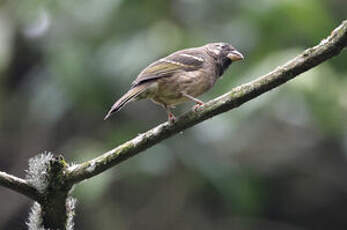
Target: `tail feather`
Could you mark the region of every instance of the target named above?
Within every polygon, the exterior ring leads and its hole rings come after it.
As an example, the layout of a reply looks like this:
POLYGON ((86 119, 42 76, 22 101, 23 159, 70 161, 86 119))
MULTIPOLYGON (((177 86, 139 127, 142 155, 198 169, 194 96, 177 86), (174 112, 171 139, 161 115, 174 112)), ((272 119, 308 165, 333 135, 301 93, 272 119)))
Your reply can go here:
POLYGON ((128 92, 115 102, 111 108, 108 112, 104 119, 105 120, 111 116, 114 113, 120 110, 123 106, 129 102, 141 93, 146 89, 148 88, 148 85, 146 84, 142 84, 130 89, 128 92))

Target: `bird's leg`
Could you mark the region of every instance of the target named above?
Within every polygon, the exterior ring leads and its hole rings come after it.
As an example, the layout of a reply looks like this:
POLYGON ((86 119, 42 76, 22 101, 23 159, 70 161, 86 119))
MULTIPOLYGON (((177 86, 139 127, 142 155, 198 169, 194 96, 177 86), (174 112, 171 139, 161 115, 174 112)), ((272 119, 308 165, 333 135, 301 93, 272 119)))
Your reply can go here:
POLYGON ((166 105, 163 105, 163 106, 166 110, 168 114, 168 120, 170 124, 172 124, 176 121, 176 117, 175 116, 171 111, 170 107, 166 105))
POLYGON ((191 100, 197 104, 193 107, 194 112, 195 111, 196 111, 201 107, 199 106, 203 106, 205 103, 202 101, 189 95, 185 93, 182 93, 183 96, 191 100))

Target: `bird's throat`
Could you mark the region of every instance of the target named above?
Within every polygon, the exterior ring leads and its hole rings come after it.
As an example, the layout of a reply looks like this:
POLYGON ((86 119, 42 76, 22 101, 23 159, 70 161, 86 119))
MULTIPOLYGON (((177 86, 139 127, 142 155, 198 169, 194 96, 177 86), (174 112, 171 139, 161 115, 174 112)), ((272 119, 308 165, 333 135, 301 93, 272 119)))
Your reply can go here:
POLYGON ((219 77, 223 75, 224 71, 227 70, 227 69, 230 65, 232 62, 229 58, 221 58, 221 60, 217 62, 217 73, 219 77))

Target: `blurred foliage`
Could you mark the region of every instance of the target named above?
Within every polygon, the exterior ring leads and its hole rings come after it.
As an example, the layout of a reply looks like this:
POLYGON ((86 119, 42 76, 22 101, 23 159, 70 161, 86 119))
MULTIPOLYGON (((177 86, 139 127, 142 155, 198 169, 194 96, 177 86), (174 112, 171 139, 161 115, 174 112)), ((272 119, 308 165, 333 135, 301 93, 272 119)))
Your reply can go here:
MULTIPOLYGON (((119 0, 81 1, 8 0, 0 3, 0 169, 23 177, 29 157, 46 150, 63 154, 68 160, 79 162, 92 158, 166 120, 166 114, 159 106, 143 101, 130 105, 107 121, 102 119, 113 102, 125 92, 140 71, 151 62, 181 48, 196 46, 215 41, 229 41, 247 56, 243 63, 236 63, 203 99, 208 100, 273 69, 324 38, 346 17, 347 2, 343 0, 239 0, 235 1, 185 0, 119 0)), ((347 225, 344 211, 347 207, 346 159, 347 155, 347 55, 345 51, 339 57, 332 59, 291 82, 244 105, 236 110, 211 119, 160 144, 108 171, 77 186, 74 194, 79 200, 76 219, 77 229, 277 229, 345 229, 347 225)), ((0 187, 2 202, 0 209, 0 229, 24 229, 30 202, 19 195, 0 187)), ((177 108, 175 114, 183 113, 191 104, 177 108)))

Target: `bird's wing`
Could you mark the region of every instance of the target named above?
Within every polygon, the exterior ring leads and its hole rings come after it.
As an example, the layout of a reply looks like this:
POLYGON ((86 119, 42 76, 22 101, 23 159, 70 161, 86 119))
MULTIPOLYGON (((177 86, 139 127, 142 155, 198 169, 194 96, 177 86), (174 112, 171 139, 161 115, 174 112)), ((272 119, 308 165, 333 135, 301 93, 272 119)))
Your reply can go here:
POLYGON ((203 65, 205 56, 204 58, 203 53, 192 50, 183 50, 172 54, 165 58, 159 60, 153 63, 143 70, 132 84, 133 87, 145 82, 163 77, 167 77, 172 75, 175 73, 183 71, 192 71, 200 69, 203 65))

